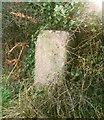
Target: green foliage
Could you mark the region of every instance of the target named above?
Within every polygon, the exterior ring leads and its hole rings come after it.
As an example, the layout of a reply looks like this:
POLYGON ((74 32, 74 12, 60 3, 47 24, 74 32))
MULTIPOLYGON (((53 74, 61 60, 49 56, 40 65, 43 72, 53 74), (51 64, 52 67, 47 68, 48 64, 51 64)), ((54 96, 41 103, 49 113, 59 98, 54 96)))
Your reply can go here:
MULTIPOLYGON (((12 8, 12 10, 18 11, 18 10, 33 18, 28 20, 17 17, 10 16, 9 11, 10 13, 10 8, 7 7, 10 3, 4 3, 7 5, 4 14, 4 18, 6 13, 7 18, 11 17, 7 20, 14 21, 15 25, 12 26, 17 26, 16 34, 14 35, 22 34, 22 37, 16 39, 17 41, 28 42, 28 44, 25 49, 24 54, 24 66, 22 70, 20 78, 13 82, 12 76, 10 80, 6 80, 6 76, 7 76, 10 71, 4 70, 3 74, 5 77, 3 77, 2 91, 3 105, 8 110, 3 109, 4 112, 3 115, 8 117, 8 111, 14 108, 18 110, 14 112, 13 110, 14 114, 10 113, 11 117, 18 116, 18 112, 20 117, 27 117, 25 118, 34 117, 56 117, 60 118, 64 117, 85 118, 99 118, 104 117, 102 108, 103 102, 102 98, 103 90, 102 92, 103 86, 102 87, 103 77, 103 63, 104 47, 101 41, 101 36, 102 30, 101 32, 102 25, 101 20, 95 13, 91 14, 86 12, 86 3, 76 2, 69 3, 63 2, 54 2, 56 3, 44 2, 38 3, 34 2, 30 3, 21 3, 19 4, 11 3, 10 7, 12 8), (35 44, 39 33, 41 29, 64 30, 70 32, 71 36, 70 38, 72 41, 73 45, 68 44, 67 49, 69 53, 67 56, 67 63, 66 78, 61 85, 54 86, 50 85, 47 89, 47 87, 41 89, 34 85, 34 69, 35 59, 34 61, 35 55, 35 44), (29 34, 29 36, 25 35, 29 34)), ((9 40, 8 43, 12 46, 14 41, 13 36, 14 34, 9 33, 11 37, 9 38, 6 31, 9 28, 4 29, 3 39, 3 43, 5 43, 8 37, 9 40)), ((4 19, 3 23, 3 28, 7 23, 4 19)))

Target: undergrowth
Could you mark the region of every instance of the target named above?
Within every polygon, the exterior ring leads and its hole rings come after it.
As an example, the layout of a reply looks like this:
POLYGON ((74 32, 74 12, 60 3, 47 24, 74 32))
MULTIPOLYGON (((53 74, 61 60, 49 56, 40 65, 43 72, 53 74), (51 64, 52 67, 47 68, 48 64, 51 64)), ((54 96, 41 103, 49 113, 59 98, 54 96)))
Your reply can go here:
POLYGON ((92 59, 90 55, 87 53, 86 57, 86 61, 84 61, 84 62, 80 60, 82 58, 79 58, 79 62, 80 62, 84 63, 82 65, 79 63, 79 65, 77 68, 73 66, 71 71, 70 72, 70 78, 66 80, 64 80, 61 84, 54 86, 56 85, 50 84, 49 86, 45 86, 42 90, 42 88, 38 88, 33 82, 31 84, 30 79, 21 79, 21 81, 15 81, 10 83, 10 81, 4 81, 4 84, 2 84, 3 88, 3 116, 8 118, 9 117, 15 118, 16 117, 23 117, 27 118, 36 117, 43 118, 52 117, 65 118, 69 117, 80 118, 100 118, 104 117, 103 110, 103 88, 103 61, 102 56, 104 55, 103 50, 103 49, 100 42, 98 41, 97 40, 95 49, 92 55, 96 56, 92 59), (96 64, 94 63, 97 62, 96 64))
POLYGON ((7 22, 3 22, 3 51, 5 55, 4 57, 2 75, 2 104, 3 118, 64 118, 103 118, 104 114, 103 107, 104 109, 103 91, 104 73, 103 69, 104 65, 104 46, 102 45, 101 28, 101 21, 98 20, 97 16, 93 14, 89 15, 85 14, 84 9, 85 5, 80 3, 52 3, 54 4, 46 3, 18 3, 16 8, 13 7, 17 5, 15 3, 9 4, 4 3, 5 11, 3 20, 7 16, 11 18, 7 20, 9 21, 14 20, 20 30, 16 35, 21 33, 22 30, 22 36, 19 38, 16 36, 17 41, 13 41, 13 36, 11 33, 7 34, 6 30, 10 29, 10 27, 5 28, 7 22), (45 29, 64 30, 70 32, 71 36, 70 39, 75 40, 75 44, 67 46, 67 68, 64 75, 65 77, 61 83, 55 85, 51 84, 41 87, 37 86, 34 82, 34 66, 35 60, 34 62, 35 46, 37 37, 41 29, 45 29), (18 57, 20 48, 19 47, 13 55, 9 56, 8 53, 12 48, 15 42, 27 42, 24 52, 24 58, 18 60, 23 61, 20 65, 16 65, 15 69, 13 72, 14 63, 12 67, 6 64, 5 65, 6 59, 13 59, 16 52, 18 57), (8 16, 8 11, 10 12, 12 5, 13 9, 18 11, 18 8, 22 13, 21 9, 25 7, 24 11, 25 15, 26 13, 34 18, 36 17, 35 23, 33 18, 29 21, 19 19, 17 15, 17 17, 11 17, 10 14, 8 16), (28 36, 23 37, 25 33, 25 35, 29 34, 28 36), (22 37, 27 40, 21 39, 22 37), (7 5, 6 9, 5 5, 7 5))

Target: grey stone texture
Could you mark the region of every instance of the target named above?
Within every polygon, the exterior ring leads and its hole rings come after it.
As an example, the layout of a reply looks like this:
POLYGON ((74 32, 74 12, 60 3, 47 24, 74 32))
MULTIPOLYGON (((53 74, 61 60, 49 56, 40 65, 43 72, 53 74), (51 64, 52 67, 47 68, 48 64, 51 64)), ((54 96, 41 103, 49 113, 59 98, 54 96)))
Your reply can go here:
POLYGON ((64 31, 59 31, 47 30, 43 30, 43 32, 42 30, 38 36, 36 45, 35 56, 35 83, 39 83, 43 85, 56 84, 62 81, 64 78, 65 63, 66 59, 66 45, 69 35, 69 33, 64 31))

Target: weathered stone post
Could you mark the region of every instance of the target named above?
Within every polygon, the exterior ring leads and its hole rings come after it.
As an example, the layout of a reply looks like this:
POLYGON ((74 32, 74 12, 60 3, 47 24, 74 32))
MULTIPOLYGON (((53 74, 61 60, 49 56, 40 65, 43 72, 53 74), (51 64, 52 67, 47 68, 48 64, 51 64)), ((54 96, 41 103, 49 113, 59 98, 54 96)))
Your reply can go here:
POLYGON ((62 31, 45 30, 41 31, 37 39, 35 54, 35 83, 37 83, 43 85, 49 85, 51 83, 53 84, 60 83, 64 78, 65 63, 66 59, 66 41, 67 41, 69 36, 68 32, 62 31))

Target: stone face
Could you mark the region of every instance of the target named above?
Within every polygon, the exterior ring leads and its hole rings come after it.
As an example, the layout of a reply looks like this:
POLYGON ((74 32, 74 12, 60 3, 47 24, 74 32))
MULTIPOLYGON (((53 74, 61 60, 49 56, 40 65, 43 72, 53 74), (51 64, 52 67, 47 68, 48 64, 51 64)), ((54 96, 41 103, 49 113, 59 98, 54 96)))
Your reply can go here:
POLYGON ((44 85, 52 83, 54 84, 59 82, 62 81, 65 67, 66 55, 66 50, 65 45, 69 35, 68 32, 62 31, 57 31, 47 30, 43 30, 45 31, 41 31, 38 37, 36 45, 35 56, 35 83, 40 83, 44 85))

